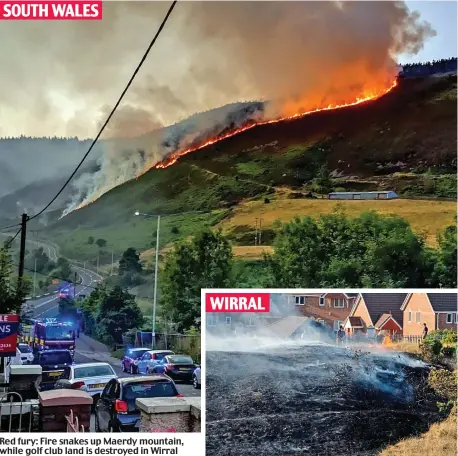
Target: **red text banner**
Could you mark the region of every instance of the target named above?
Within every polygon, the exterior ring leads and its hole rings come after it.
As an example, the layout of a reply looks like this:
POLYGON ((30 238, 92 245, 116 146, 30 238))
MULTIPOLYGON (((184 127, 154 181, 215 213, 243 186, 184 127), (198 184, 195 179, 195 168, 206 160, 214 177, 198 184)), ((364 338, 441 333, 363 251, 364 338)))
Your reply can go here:
POLYGON ((91 1, 79 0, 61 1, 57 0, 43 1, 29 1, 0 1, 0 20, 102 20, 102 1, 91 1))
POLYGON ((205 304, 206 312, 270 312, 270 295, 267 293, 205 293, 205 304))
POLYGON ((17 337, 18 335, 19 319, 18 315, 8 315, 0 315, 0 357, 16 356, 17 337))

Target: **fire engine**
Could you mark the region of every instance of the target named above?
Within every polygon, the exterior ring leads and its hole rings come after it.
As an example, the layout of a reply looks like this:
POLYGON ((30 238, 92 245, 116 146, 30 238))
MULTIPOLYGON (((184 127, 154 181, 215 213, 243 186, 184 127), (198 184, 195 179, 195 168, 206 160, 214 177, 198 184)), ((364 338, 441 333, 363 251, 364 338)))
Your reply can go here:
POLYGON ((34 354, 44 350, 55 349, 68 349, 74 356, 76 333, 76 324, 70 321, 60 321, 56 318, 50 318, 43 321, 35 320, 21 326, 19 341, 27 344, 32 347, 34 354))

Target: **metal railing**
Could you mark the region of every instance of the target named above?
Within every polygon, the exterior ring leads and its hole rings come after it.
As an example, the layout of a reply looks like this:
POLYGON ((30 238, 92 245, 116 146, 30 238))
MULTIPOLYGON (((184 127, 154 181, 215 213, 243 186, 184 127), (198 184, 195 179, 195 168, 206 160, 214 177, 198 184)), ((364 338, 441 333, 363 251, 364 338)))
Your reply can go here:
POLYGON ((16 392, 0 392, 0 432, 32 432, 32 428, 34 423, 34 407, 38 406, 32 401, 24 401, 21 395, 16 392), (7 421, 6 429, 2 429, 3 423, 7 421))
POLYGON ((72 409, 70 410, 70 414, 69 416, 65 416, 67 423, 67 427, 66 432, 69 433, 81 432, 85 432, 84 426, 79 424, 79 421, 78 416, 74 415, 74 413, 72 409))

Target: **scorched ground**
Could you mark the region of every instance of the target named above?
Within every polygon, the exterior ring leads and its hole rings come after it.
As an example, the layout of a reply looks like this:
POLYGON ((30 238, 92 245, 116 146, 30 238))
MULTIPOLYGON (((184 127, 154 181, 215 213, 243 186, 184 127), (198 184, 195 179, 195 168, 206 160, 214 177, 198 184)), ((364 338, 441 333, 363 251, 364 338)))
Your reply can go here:
POLYGON ((207 456, 329 455, 344 454, 355 456, 376 455, 379 449, 408 435, 425 431, 432 422, 439 418, 435 400, 426 388, 427 367, 402 355, 383 353, 365 353, 327 345, 307 345, 303 344, 255 352, 233 352, 213 351, 207 352, 207 456))

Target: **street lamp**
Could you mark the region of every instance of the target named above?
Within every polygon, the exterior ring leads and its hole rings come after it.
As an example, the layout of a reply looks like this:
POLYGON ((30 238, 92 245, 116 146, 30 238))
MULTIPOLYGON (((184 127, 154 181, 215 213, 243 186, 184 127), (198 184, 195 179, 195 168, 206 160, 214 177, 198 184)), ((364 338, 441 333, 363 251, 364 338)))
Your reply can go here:
MULTIPOLYGON (((153 308, 152 334, 152 346, 154 349, 155 341, 155 333, 156 315, 157 293, 158 266, 159 239, 160 222, 161 214, 151 214, 143 213, 136 211, 134 216, 142 216, 146 218, 152 218, 157 217, 157 229, 155 259, 154 289, 153 308)), ((206 211, 189 211, 185 212, 170 214, 166 214, 171 216, 176 215, 180 215, 194 213, 203 213, 206 211)))

